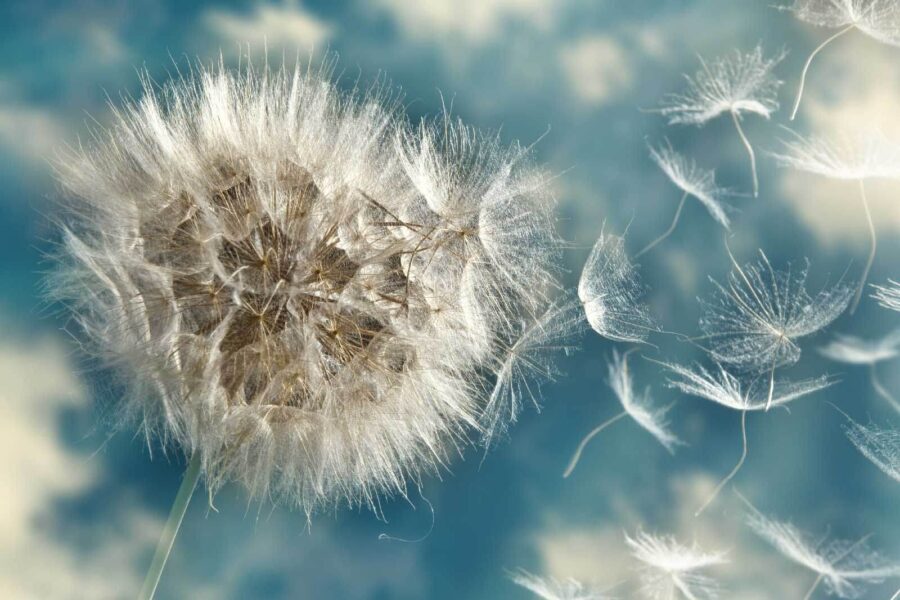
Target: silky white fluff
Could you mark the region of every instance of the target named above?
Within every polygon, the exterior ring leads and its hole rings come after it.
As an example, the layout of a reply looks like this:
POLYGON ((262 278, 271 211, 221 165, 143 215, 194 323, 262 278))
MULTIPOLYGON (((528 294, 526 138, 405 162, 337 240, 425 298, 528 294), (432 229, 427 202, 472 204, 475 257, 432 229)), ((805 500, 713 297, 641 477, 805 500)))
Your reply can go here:
POLYGON ((756 114, 768 119, 778 108, 777 92, 782 82, 773 76, 773 68, 783 59, 783 53, 767 59, 758 45, 754 50, 747 53, 736 51, 731 54, 707 62, 701 59, 701 68, 692 76, 686 76, 687 88, 681 93, 667 95, 661 102, 659 112, 668 118, 670 124, 685 124, 702 125, 726 112, 740 116, 746 113, 756 114))
POLYGON ((625 250, 623 237, 601 233, 585 263, 578 283, 578 296, 583 306, 588 323, 599 335, 615 341, 642 342, 656 327, 647 307, 640 300, 644 290, 639 278, 637 271, 631 263, 625 250))
POLYGON ((900 178, 900 143, 888 139, 878 131, 850 132, 839 136, 828 137, 822 136, 802 136, 793 132, 789 138, 782 140, 784 151, 771 154, 781 166, 811 173, 834 179, 848 180, 883 179, 893 179, 900 178))
POLYGON ((760 251, 760 262, 740 267, 736 262, 725 286, 711 279, 716 289, 712 298, 703 302, 706 311, 699 324, 711 343, 711 353, 716 361, 753 371, 759 371, 795 363, 802 352, 795 342, 820 330, 835 320, 847 307, 854 293, 852 288, 840 283, 811 297, 805 288, 809 265, 806 260, 799 269, 789 264, 785 270, 774 270, 764 252, 760 251))
POLYGON ((880 305, 891 310, 900 312, 900 282, 888 280, 888 283, 882 286, 874 285, 875 293, 871 296, 878 301, 880 305))
POLYGON ((869 547, 865 537, 857 541, 814 539, 790 524, 769 519, 748 503, 750 509, 747 519, 750 528, 788 559, 820 575, 828 592, 840 598, 849 599, 861 598, 866 584, 879 583, 886 579, 900 576, 900 565, 888 561, 869 547))
POLYGON ((64 233, 52 292, 69 303, 97 354, 121 371, 130 388, 121 413, 140 422, 147 436, 200 455, 211 490, 232 479, 243 483, 254 496, 287 501, 307 512, 343 503, 376 507, 379 494, 404 493, 407 482, 441 466, 476 432, 489 436, 501 425, 487 399, 498 375, 508 387, 522 372, 508 373, 507 354, 532 333, 550 306, 556 250, 551 199, 525 148, 508 146, 448 118, 409 129, 384 87, 344 95, 330 82, 331 68, 229 71, 220 67, 198 70, 155 91, 148 84, 144 96, 116 111, 115 125, 64 157, 58 172, 71 197, 59 218, 64 233))
POLYGON ((848 438, 855 447, 884 473, 900 484, 900 429, 887 429, 872 425, 864 426, 851 420, 843 427, 848 438))
POLYGON ((700 201, 712 217, 727 230, 730 228, 730 221, 721 199, 728 191, 718 186, 715 181, 715 171, 704 169, 698 166, 695 161, 684 156, 675 151, 668 142, 656 148, 650 146, 650 154, 651 158, 667 176, 673 184, 686 194, 695 198, 700 201))
POLYGON ((626 413, 640 426, 660 442, 672 454, 676 446, 684 443, 674 433, 670 431, 667 416, 670 406, 656 407, 649 395, 649 389, 645 389, 642 393, 636 393, 628 366, 627 358, 614 351, 612 361, 608 362, 609 384, 626 413))
POLYGON ((642 563, 640 580, 643 596, 649 600, 676 600, 681 597, 690 600, 710 600, 720 597, 720 587, 717 582, 699 571, 727 562, 723 552, 705 552, 696 545, 688 546, 682 544, 672 537, 653 535, 639 530, 633 539, 626 534, 625 539, 635 559, 642 563))
POLYGON ((611 600, 611 597, 590 589, 584 584, 574 579, 559 580, 552 577, 541 577, 524 570, 520 570, 510 575, 511 580, 516 584, 528 590, 543 600, 611 600))
POLYGON ((830 386, 834 383, 827 375, 799 381, 774 381, 772 385, 771 398, 769 398, 768 382, 764 378, 756 377, 747 385, 718 364, 713 372, 700 365, 686 367, 675 364, 663 363, 665 367, 676 377, 668 379, 670 387, 675 388, 686 394, 702 398, 738 411, 758 411, 773 406, 782 406, 792 401, 830 386))
POLYGON ((811 24, 827 28, 837 28, 852 27, 885 44, 900 46, 900 7, 895 0, 795 0, 792 4, 783 8, 792 12, 800 19, 811 24))
POLYGON ((839 362, 861 365, 871 365, 900 356, 900 329, 878 339, 868 340, 848 335, 838 335, 829 343, 819 348, 820 353, 830 359, 839 362))

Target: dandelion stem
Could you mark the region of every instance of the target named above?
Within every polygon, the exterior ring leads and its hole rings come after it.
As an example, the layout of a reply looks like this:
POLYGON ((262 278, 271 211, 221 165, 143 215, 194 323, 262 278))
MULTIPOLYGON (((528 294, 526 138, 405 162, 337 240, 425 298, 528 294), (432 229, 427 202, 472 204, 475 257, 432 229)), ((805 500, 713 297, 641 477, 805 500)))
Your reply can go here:
POLYGON ((635 260, 671 235, 677 226, 683 208, 689 195, 688 192, 684 192, 676 211, 672 222, 668 229, 660 236, 651 242, 641 250, 634 255, 635 260))
POLYGON ((890 600, 900 600, 900 589, 898 589, 898 591, 892 596, 890 600))
POLYGON ((900 414, 900 404, 884 386, 878 377, 877 372, 877 367, 876 363, 870 363, 869 367, 870 379, 875 391, 884 399, 900 414))
POLYGON ((151 600, 154 596, 187 508, 197 484, 201 470, 201 463, 199 453, 195 451, 186 470, 158 544, 150 567, 139 595, 139 600, 151 600))
POLYGON ((829 37, 823 42, 811 53, 806 62, 802 71, 798 92, 790 118, 792 122, 796 117, 804 90, 807 72, 815 56, 831 42, 853 29, 855 25, 851 24, 829 37))
POLYGON ((806 594, 803 598, 803 600, 810 600, 810 599, 824 577, 824 574, 819 574, 806 594))
POLYGON ((579 461, 582 453, 588 443, 598 434, 606 428, 621 419, 627 415, 627 410, 622 412, 602 423, 596 427, 582 439, 567 467, 563 474, 563 478, 569 477, 579 461))
POLYGON ((740 117, 736 110, 732 110, 731 115, 739 135, 748 153, 750 158, 753 187, 753 196, 758 198, 759 188, 757 170, 755 153, 747 137, 746 136, 740 123, 740 117))
POLYGON ((699 517, 702 513, 717 496, 721 490, 738 472, 744 463, 748 454, 748 445, 746 427, 746 423, 747 411, 742 411, 741 423, 743 446, 742 454, 740 459, 733 469, 716 487, 712 493, 696 512, 695 517, 699 517))
POLYGON ((870 239, 870 249, 866 264, 858 288, 851 305, 850 310, 850 315, 854 314, 859 304, 864 287, 875 258, 877 246, 877 236, 866 195, 864 180, 860 178, 859 182, 860 190, 860 196, 867 222, 870 239))

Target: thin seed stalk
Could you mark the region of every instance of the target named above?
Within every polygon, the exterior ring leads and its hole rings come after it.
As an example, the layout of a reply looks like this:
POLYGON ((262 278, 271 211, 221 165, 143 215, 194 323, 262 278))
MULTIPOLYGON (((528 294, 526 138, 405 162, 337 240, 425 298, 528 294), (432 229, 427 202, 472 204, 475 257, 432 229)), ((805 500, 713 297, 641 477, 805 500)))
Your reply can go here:
POLYGON ((672 221, 668 229, 661 235, 655 239, 633 256, 635 260, 653 248, 672 234, 678 223, 684 206, 689 195, 689 194, 686 190, 682 196, 672 221))
POLYGON ((172 506, 142 588, 138 596, 140 600, 152 600, 154 596, 184 516, 198 482, 201 471, 201 463, 199 453, 195 451, 186 470, 172 506))
POLYGON ((732 110, 731 113, 732 118, 738 133, 749 155, 751 165, 751 172, 753 187, 753 196, 758 197, 759 191, 759 187, 756 160, 755 153, 749 140, 745 134, 740 122, 740 117, 737 111, 732 110))
POLYGON ((850 307, 850 315, 854 314, 859 304, 865 285, 867 279, 875 258, 877 247, 877 236, 869 206, 865 190, 864 179, 859 179, 860 197, 866 218, 870 240, 870 248, 869 252, 860 283, 850 307))

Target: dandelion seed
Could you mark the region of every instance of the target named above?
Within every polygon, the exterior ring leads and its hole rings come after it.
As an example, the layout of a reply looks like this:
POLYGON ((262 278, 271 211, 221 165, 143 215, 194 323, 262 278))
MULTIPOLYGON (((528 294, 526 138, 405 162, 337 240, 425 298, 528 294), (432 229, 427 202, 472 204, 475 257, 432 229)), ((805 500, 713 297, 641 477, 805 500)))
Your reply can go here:
POLYGON ((834 40, 855 29, 880 42, 894 46, 900 46, 900 9, 895 0, 794 0, 792 5, 781 8, 792 12, 801 20, 816 26, 832 29, 840 29, 815 48, 808 58, 802 71, 798 92, 790 118, 794 120, 798 111, 804 90, 807 73, 815 56, 834 40))
POLYGON ((660 408, 654 407, 647 388, 642 394, 635 393, 631 376, 628 369, 627 358, 630 351, 621 356, 614 350, 612 361, 608 363, 609 378, 608 383, 624 410, 620 413, 597 426, 582 439, 563 475, 564 478, 569 476, 576 466, 587 444, 598 434, 609 426, 626 416, 630 416, 636 423, 661 443, 672 454, 676 445, 684 444, 668 428, 667 416, 670 406, 660 408))
POLYGON ((894 480, 900 483, 900 430, 894 429, 885 429, 874 426, 864 426, 855 422, 848 417, 849 424, 844 426, 845 433, 856 448, 883 472, 894 480))
POLYGON ((875 293, 871 296, 878 301, 880 305, 888 309, 900 312, 900 282, 892 280, 888 280, 888 284, 883 286, 874 285, 875 293))
POLYGON ((650 156, 676 187, 682 190, 683 194, 675 213, 673 220, 667 231, 653 241, 636 254, 636 259, 663 241, 675 230, 685 203, 690 195, 702 203, 713 218, 727 230, 730 228, 730 222, 720 198, 728 191, 717 186, 715 182, 715 171, 698 168, 694 160, 686 158, 673 150, 670 144, 666 143, 658 148, 650 147, 650 156))
POLYGON ((253 497, 289 502, 307 513, 343 504, 376 508, 379 496, 404 492, 408 483, 440 468, 475 434, 491 437, 499 428, 495 399, 487 393, 496 377, 509 389, 525 362, 509 366, 508 354, 522 357, 540 335, 532 333, 549 304, 559 246, 553 235, 552 205, 542 172, 530 164, 527 149, 508 147, 449 118, 407 132, 393 99, 381 88, 346 97, 329 82, 331 66, 318 71, 202 69, 155 92, 148 81, 144 98, 117 111, 115 127, 96 136, 94 147, 71 151, 59 167, 61 179, 73 197, 61 219, 64 238, 52 287, 54 296, 68 301, 100 358, 125 372, 131 387, 121 413, 138 421, 147 438, 192 455, 188 490, 203 473, 211 493, 228 481, 242 482, 253 497))
POLYGON ((622 237, 601 233, 583 268, 578 285, 578 294, 590 326, 600 335, 615 341, 632 342, 642 342, 656 328, 647 308, 639 300, 643 290, 636 271, 630 262, 625 251, 622 237))
POLYGON ((560 580, 550 577, 541 577, 530 573, 524 570, 520 570, 511 574, 510 578, 516 584, 528 590, 544 600, 611 600, 611 597, 590 589, 579 581, 572 579, 560 580))
POLYGON ((851 364, 868 366, 871 381, 876 392, 900 413, 900 404, 879 380, 877 373, 877 363, 888 361, 900 356, 900 330, 897 330, 878 340, 869 341, 853 336, 840 335, 836 337, 833 341, 819 349, 821 354, 835 361, 851 364))
POLYGON ((870 133, 832 140, 820 137, 804 138, 795 134, 792 140, 782 141, 786 152, 773 154, 776 160, 783 166, 835 179, 857 182, 870 238, 870 249, 860 282, 851 306, 851 315, 856 309, 876 255, 877 237, 865 190, 865 179, 900 179, 900 144, 888 141, 879 133, 870 133))
POLYGON ((737 378, 725 370, 721 365, 717 365, 714 373, 699 365, 689 368, 674 364, 662 363, 668 369, 677 377, 669 380, 669 385, 686 394, 696 396, 741 412, 742 452, 740 459, 733 469, 718 485, 697 511, 696 515, 701 514, 711 503, 728 482, 732 480, 744 463, 748 454, 746 423, 747 413, 751 411, 769 410, 772 406, 783 406, 790 402, 830 386, 834 382, 825 376, 793 382, 784 381, 772 382, 767 385, 761 378, 754 379, 749 385, 745 385, 737 378))
POLYGON ((701 68, 693 77, 687 76, 687 90, 680 94, 669 94, 661 103, 660 113, 668 117, 670 124, 691 124, 700 126, 725 113, 731 114, 733 122, 750 158, 754 197, 758 196, 758 180, 755 153, 740 123, 744 114, 755 114, 767 119, 778 109, 777 92, 782 83, 772 75, 773 68, 785 57, 783 53, 769 59, 764 57, 762 47, 758 46, 749 53, 736 52, 728 56, 718 58, 708 63, 701 59, 701 68))
POLYGON ((711 300, 704 302, 706 312, 700 323, 702 330, 711 341, 711 354, 716 361, 754 372, 768 371, 770 384, 768 405, 771 406, 776 367, 795 363, 802 353, 796 341, 817 332, 835 320, 846 308, 854 292, 852 288, 838 284, 811 297, 805 288, 809 265, 808 261, 796 272, 790 264, 784 272, 774 270, 764 252, 760 251, 760 261, 742 268, 728 250, 734 269, 729 275, 727 286, 712 280, 717 290, 711 300))
POLYGON ((496 373, 496 383, 485 407, 483 444, 488 448, 494 439, 505 432, 509 424, 514 423, 523 404, 530 402, 538 407, 538 385, 552 379, 557 374, 553 356, 561 350, 568 350, 565 341, 583 321, 577 303, 563 302, 552 306, 540 319, 525 322, 516 340, 498 356, 498 363, 494 369, 496 373))
POLYGON ((690 547, 680 544, 674 537, 653 535, 639 531, 634 538, 625 535, 627 545, 631 548, 633 556, 643 564, 641 571, 641 589, 644 597, 650 600, 673 600, 680 595, 689 600, 715 599, 719 597, 720 587, 712 578, 699 572, 706 569, 726 563, 725 552, 710 553, 701 550, 696 544, 690 547))
POLYGON ((790 560, 816 573, 817 577, 803 600, 810 599, 818 586, 823 583, 830 594, 847 599, 860 598, 864 585, 880 583, 886 579, 900 576, 900 565, 888 561, 868 546, 868 535, 854 542, 842 540, 814 540, 791 524, 768 519, 747 501, 742 498, 749 508, 748 523, 752 530, 790 560))

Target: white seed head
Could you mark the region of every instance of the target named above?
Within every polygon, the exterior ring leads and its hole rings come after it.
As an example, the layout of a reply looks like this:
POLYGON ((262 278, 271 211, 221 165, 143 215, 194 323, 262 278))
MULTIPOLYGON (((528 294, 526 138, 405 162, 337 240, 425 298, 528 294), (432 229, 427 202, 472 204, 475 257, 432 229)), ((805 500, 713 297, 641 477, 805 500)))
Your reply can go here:
POLYGON ((865 426, 850 420, 848 424, 844 426, 845 433, 856 448, 883 472, 894 480, 900 483, 900 430, 894 429, 885 429, 873 425, 865 426))
POLYGON ((882 286, 872 285, 876 292, 871 296, 878 301, 880 305, 891 310, 900 312, 900 282, 889 280, 887 284, 882 286))
POLYGON ((853 287, 840 284, 821 291, 812 298, 805 288, 809 265, 808 260, 798 269, 791 264, 784 270, 775 270, 764 253, 760 250, 760 261, 741 268, 736 264, 725 285, 712 280, 717 290, 711 299, 703 302, 705 313, 700 322, 701 328, 711 343, 711 354, 716 361, 729 364, 742 369, 758 371, 795 363, 799 358, 801 352, 795 341, 820 330, 835 320, 847 307, 854 293, 853 287))
POLYGON ((900 47, 900 7, 895 0, 794 0, 792 4, 783 8, 792 12, 800 19, 814 25, 829 28, 840 28, 852 26, 869 36, 883 43, 900 47))
POLYGON ((837 540, 815 540, 789 523, 775 521, 766 517, 749 504, 748 524, 754 532, 769 543, 788 559, 820 575, 828 592, 840 598, 853 599, 862 597, 864 585, 879 583, 888 578, 900 576, 900 565, 890 563, 869 547, 866 538, 857 541, 837 540))
POLYGON ((635 393, 631 376, 628 369, 627 358, 614 351, 612 361, 608 363, 609 384, 617 398, 630 417, 659 441, 671 454, 676 446, 684 443, 670 431, 667 416, 670 407, 654 407, 648 388, 642 393, 635 393))
POLYGON ((543 600, 611 600, 611 598, 597 591, 590 590, 585 584, 573 579, 558 580, 552 577, 541 577, 524 570, 518 570, 510 575, 511 580, 516 584, 528 590, 543 600))
POLYGON ((768 119, 778 108, 777 92, 782 82, 775 78, 772 72, 774 68, 783 58, 783 53, 771 58, 764 57, 762 47, 758 46, 749 53, 735 52, 708 62, 701 60, 701 68, 694 76, 686 76, 688 86, 683 93, 669 95, 663 98, 659 112, 668 118, 670 124, 685 124, 702 125, 724 113, 744 114, 753 113, 768 119))
POLYGON ((131 389, 123 411, 141 422, 146 433, 200 455, 212 490, 231 479, 242 482, 253 494, 293 503, 307 512, 341 503, 374 505, 380 493, 404 493, 407 481, 439 467, 475 432, 488 433, 499 425, 486 409, 489 391, 509 349, 547 309, 557 245, 553 237, 552 203, 524 149, 505 146, 448 118, 408 132, 393 100, 380 88, 354 96, 338 93, 327 69, 294 71, 202 69, 124 106, 111 130, 97 135, 93 147, 71 152, 60 164, 60 177, 73 198, 67 207, 60 264, 53 282, 57 296, 68 300, 99 355, 127 371, 131 389))
POLYGON ((696 545, 686 546, 680 543, 674 537, 652 535, 639 530, 633 539, 626 534, 625 539, 635 558, 642 563, 641 572, 641 589, 643 596, 649 600, 674 600, 680 597, 697 600, 711 600, 719 597, 720 587, 713 579, 699 571, 727 562, 723 552, 705 552, 696 545))
POLYGON ((900 329, 879 339, 873 340, 866 340, 855 336, 845 335, 839 335, 826 345, 819 348, 821 354, 837 362, 861 365, 870 365, 895 358, 900 354, 900 329))
POLYGON ((880 133, 874 131, 853 133, 835 137, 812 136, 804 137, 794 133, 790 139, 782 140, 784 152, 771 154, 781 166, 824 176, 832 179, 859 180, 883 178, 888 179, 900 178, 900 144, 887 139, 880 133))
POLYGON ((626 254, 623 237, 601 233, 592 250, 583 268, 578 285, 578 296, 583 306, 589 325, 600 335, 615 341, 642 342, 656 328, 646 306, 641 303, 640 298, 644 290, 637 273, 626 254))
POLYGON ((650 155, 652 159, 673 183, 686 194, 694 197, 701 202, 713 218, 726 229, 730 229, 730 222, 721 198, 728 193, 726 189, 717 186, 715 180, 715 171, 703 169, 697 165, 695 161, 684 156, 675 151, 668 142, 658 148, 650 147, 650 155))
POLYGON ((827 375, 793 382, 775 380, 772 384, 772 394, 770 400, 768 390, 770 383, 767 378, 755 377, 747 385, 718 364, 712 373, 701 365, 694 365, 690 368, 675 364, 663 363, 676 377, 669 380, 669 386, 677 389, 686 394, 696 396, 739 411, 765 410, 767 406, 782 406, 792 401, 830 386, 834 383, 827 375))

